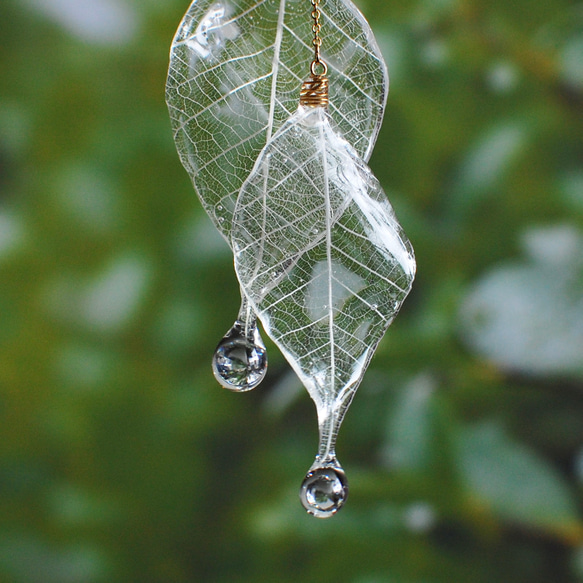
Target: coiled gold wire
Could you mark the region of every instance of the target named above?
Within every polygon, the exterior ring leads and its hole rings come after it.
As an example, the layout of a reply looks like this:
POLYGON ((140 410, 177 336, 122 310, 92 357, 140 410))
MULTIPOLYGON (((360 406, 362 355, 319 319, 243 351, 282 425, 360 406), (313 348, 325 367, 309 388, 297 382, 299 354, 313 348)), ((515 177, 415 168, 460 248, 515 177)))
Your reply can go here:
MULTIPOLYGON (((307 80, 303 84, 300 93, 300 105, 307 107, 327 107, 329 103, 329 81, 325 74, 314 74, 307 80)), ((311 70, 315 70, 313 66, 311 70)))

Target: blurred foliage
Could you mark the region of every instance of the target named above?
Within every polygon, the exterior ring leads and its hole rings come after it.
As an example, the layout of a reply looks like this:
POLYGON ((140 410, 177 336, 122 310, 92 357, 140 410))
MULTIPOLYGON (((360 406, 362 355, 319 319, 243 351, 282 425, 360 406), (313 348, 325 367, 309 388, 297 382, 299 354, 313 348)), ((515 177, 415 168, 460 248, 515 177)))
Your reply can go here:
POLYGON ((351 482, 351 498, 340 514, 327 522, 310 518, 300 508, 296 491, 315 451, 317 435, 314 407, 272 344, 268 380, 254 393, 237 396, 217 388, 208 366, 215 343, 236 316, 238 292, 229 251, 204 215, 175 152, 163 95, 170 40, 188 2, 171 0, 1 0, 0 13, 0 582, 13 583, 344 581, 352 583, 575 583, 583 578, 583 4, 564 0, 367 0, 361 3, 388 61, 392 82, 385 124, 371 162, 417 251, 418 277, 411 297, 380 347, 342 428, 338 450, 351 482))

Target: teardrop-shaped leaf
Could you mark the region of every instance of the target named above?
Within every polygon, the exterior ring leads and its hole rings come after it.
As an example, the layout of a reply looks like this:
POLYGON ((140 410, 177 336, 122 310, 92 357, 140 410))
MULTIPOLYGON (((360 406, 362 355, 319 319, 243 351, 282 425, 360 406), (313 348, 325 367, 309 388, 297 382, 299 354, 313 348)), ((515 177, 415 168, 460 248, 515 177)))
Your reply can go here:
POLYGON ((300 108, 275 135, 263 151, 240 193, 234 217, 232 235, 236 271, 242 286, 268 334, 277 344, 303 382, 317 406, 321 425, 333 416, 334 422, 325 430, 332 438, 378 344, 411 288, 415 269, 412 247, 404 234, 378 181, 349 144, 332 129, 330 117, 323 108, 300 108))
MULTIPOLYGON (((194 0, 179 27, 172 46, 166 96, 179 155, 209 216, 225 237, 229 239, 232 217, 239 189, 251 170, 259 153, 269 139, 297 107, 301 83, 308 74, 313 55, 310 0, 194 0)), ((386 67, 369 25, 350 0, 327 0, 321 5, 323 46, 322 53, 334 81, 331 88, 331 110, 344 135, 364 160, 370 156, 382 119, 388 86, 386 67)))

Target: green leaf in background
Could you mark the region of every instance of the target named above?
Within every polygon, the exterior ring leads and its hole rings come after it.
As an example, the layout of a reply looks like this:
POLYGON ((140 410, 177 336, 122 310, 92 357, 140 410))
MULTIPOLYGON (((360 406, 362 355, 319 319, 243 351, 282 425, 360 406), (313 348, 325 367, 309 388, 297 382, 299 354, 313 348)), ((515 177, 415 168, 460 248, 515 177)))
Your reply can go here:
POLYGON ((498 424, 484 423, 463 429, 458 436, 459 469, 473 502, 483 505, 492 513, 504 520, 532 527, 553 530, 568 536, 579 530, 577 505, 573 493, 558 472, 547 462, 526 447, 510 439, 498 424))
POLYGON ((436 382, 429 374, 423 374, 416 377, 406 384, 399 392, 390 412, 386 442, 386 446, 383 452, 383 456, 388 466, 403 471, 423 471, 431 462, 434 457, 433 449, 436 438, 436 416, 435 393, 437 389, 436 382))
POLYGON ((563 224, 550 227, 529 229, 522 237, 523 245, 529 257, 529 262, 497 266, 474 284, 464 301, 460 312, 462 324, 468 344, 481 354, 497 363, 500 367, 530 375, 546 375, 583 376, 583 235, 574 225, 563 224))

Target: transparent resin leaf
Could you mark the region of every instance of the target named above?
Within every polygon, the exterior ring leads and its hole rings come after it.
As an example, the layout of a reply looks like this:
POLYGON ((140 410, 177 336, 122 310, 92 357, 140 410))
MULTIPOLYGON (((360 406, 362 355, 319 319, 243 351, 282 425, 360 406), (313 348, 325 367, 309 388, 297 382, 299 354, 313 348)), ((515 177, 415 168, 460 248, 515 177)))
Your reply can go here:
POLYGON ((335 440, 340 423, 378 343, 395 316, 409 291, 414 277, 415 263, 412 246, 404 234, 378 181, 346 140, 340 136, 326 110, 300 107, 267 144, 240 193, 233 221, 232 238, 237 274, 248 298, 268 334, 279 347, 306 387, 317 407, 321 439, 318 457, 309 476, 318 468, 332 468, 338 478, 342 469, 335 461, 335 440))
MULTIPOLYGON (((182 162, 189 174, 205 209, 222 234, 230 241, 232 215, 240 188, 268 140, 297 107, 299 86, 313 57, 311 7, 309 0, 194 0, 180 25, 172 45, 166 95, 177 147, 182 162)), ((386 67, 369 25, 350 0, 326 0, 321 6, 323 35, 325 39, 323 54, 334 82, 331 91, 331 110, 344 135, 364 160, 370 156, 382 121, 388 86, 386 67)))

